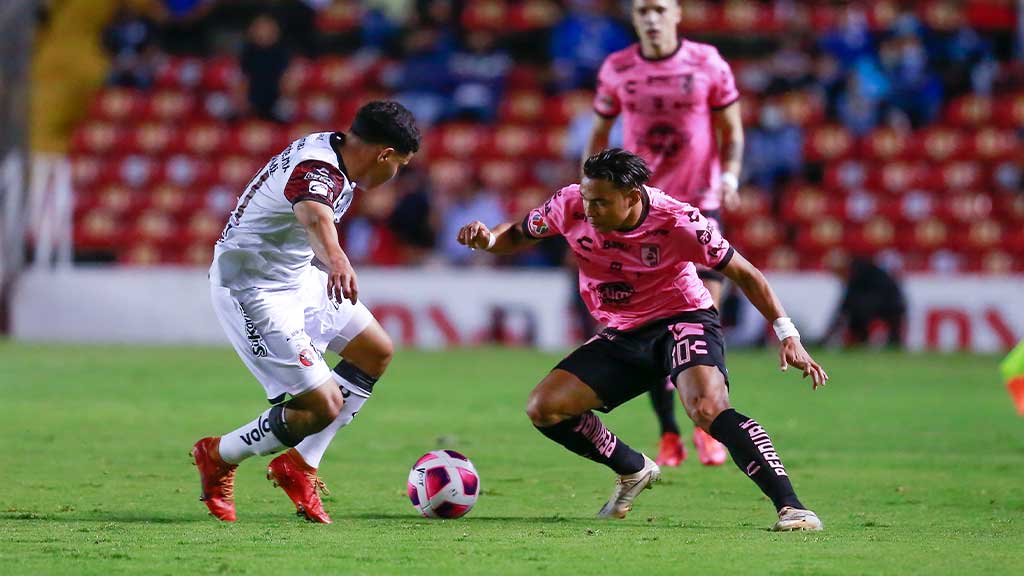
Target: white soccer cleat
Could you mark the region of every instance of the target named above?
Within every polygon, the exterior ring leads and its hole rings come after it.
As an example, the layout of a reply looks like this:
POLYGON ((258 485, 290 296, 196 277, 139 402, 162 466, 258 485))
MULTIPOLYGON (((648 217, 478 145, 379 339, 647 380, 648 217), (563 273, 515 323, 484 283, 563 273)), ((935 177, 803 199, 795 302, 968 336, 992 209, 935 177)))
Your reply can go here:
POLYGON ((633 474, 617 477, 615 489, 607 502, 597 514, 598 518, 625 518, 627 514, 632 508, 634 499, 645 489, 650 489, 654 483, 660 480, 660 467, 652 460, 644 455, 645 466, 639 471, 633 474))
POLYGON ((786 506, 779 511, 779 519, 771 529, 776 532, 791 531, 819 531, 823 530, 823 525, 821 521, 813 511, 786 506))

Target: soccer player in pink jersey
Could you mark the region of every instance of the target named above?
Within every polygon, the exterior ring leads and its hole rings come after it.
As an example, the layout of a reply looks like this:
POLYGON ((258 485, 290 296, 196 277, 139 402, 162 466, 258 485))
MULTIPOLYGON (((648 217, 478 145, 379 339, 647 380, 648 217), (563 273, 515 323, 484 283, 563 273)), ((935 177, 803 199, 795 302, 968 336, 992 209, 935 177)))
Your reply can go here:
POLYGON ((585 162, 582 183, 561 189, 543 205, 529 212, 521 223, 504 223, 492 230, 479 221, 463 226, 457 240, 468 247, 506 255, 530 247, 543 237, 563 235, 579 262, 580 293, 594 318, 608 327, 561 361, 531 392, 527 406, 528 416, 541 433, 575 453, 610 467, 618 476, 612 496, 597 515, 603 517, 625 518, 638 494, 660 478, 660 467, 645 455, 633 449, 605 427, 594 411, 607 412, 671 378, 693 423, 727 447, 735 463, 773 502, 779 515, 773 530, 822 530, 821 520, 798 500, 781 459, 764 427, 731 407, 723 337, 711 296, 696 274, 695 263, 718 269, 739 286, 758 310, 773 323, 780 340, 780 369, 794 366, 812 378, 814 388, 824 384, 829 377, 802 347, 799 335, 764 276, 730 245, 696 207, 680 202, 645 184, 651 175, 642 157, 620 149, 609 149, 592 156, 585 162))
MULTIPOLYGON (((607 56, 600 70, 594 104, 596 119, 583 159, 607 147, 610 131, 619 113, 624 114, 625 148, 644 157, 652 171, 651 185, 677 199, 697 207, 707 219, 720 227, 720 207, 734 208, 739 203, 738 186, 743 150, 743 133, 738 92, 731 69, 713 46, 680 38, 677 29, 681 16, 678 0, 633 0, 632 22, 641 42, 607 56)), ((676 466, 686 457, 674 411, 675 405, 671 385, 651 391, 650 396, 661 427, 661 447, 657 461, 661 465, 676 466)), ((726 461, 725 449, 699 428, 695 428, 693 437, 701 462, 706 465, 720 465, 726 461)), ((719 307, 724 276, 715 269, 698 266, 698 274, 711 294, 715 307, 719 307)))

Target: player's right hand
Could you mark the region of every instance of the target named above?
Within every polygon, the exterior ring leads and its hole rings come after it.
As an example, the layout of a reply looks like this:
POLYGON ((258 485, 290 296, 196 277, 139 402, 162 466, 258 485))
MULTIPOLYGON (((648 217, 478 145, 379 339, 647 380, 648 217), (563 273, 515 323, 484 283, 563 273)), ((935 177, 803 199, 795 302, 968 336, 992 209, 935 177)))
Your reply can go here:
POLYGON ((474 250, 480 249, 485 250, 489 243, 492 233, 485 224, 479 221, 475 221, 462 227, 458 234, 458 242, 474 250))
POLYGON ((353 304, 357 302, 358 290, 356 274, 350 262, 346 259, 340 259, 329 266, 327 285, 328 297, 339 304, 345 299, 349 299, 353 304))

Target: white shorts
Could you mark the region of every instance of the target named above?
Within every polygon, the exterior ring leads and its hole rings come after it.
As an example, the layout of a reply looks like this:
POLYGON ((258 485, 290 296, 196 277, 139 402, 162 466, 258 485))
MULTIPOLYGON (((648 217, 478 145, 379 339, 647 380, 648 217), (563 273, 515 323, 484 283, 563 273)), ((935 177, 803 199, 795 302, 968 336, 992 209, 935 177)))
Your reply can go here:
POLYGON ((267 398, 273 401, 281 401, 286 393, 294 397, 319 386, 331 377, 331 370, 322 355, 328 350, 338 353, 370 324, 374 317, 363 304, 344 300, 338 305, 328 298, 326 288, 327 274, 311 266, 298 287, 277 290, 252 288, 243 290, 234 290, 211 284, 211 298, 216 315, 234 348, 244 363, 266 390, 267 398))

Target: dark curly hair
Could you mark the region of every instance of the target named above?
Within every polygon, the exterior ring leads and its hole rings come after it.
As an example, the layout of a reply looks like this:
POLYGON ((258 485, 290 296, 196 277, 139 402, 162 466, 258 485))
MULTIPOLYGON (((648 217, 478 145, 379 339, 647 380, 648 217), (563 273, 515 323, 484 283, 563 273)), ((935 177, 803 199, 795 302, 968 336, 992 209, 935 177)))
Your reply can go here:
POLYGON ((585 162, 583 171, 586 178, 610 181, 616 188, 629 190, 643 185, 651 178, 651 172, 643 158, 620 148, 611 148, 602 151, 589 157, 585 162))
POLYGON ((370 102, 362 106, 357 112, 351 126, 351 132, 364 141, 391 147, 402 154, 407 154, 417 152, 420 145, 420 133, 415 123, 415 118, 406 108, 397 102, 384 100, 370 102))

